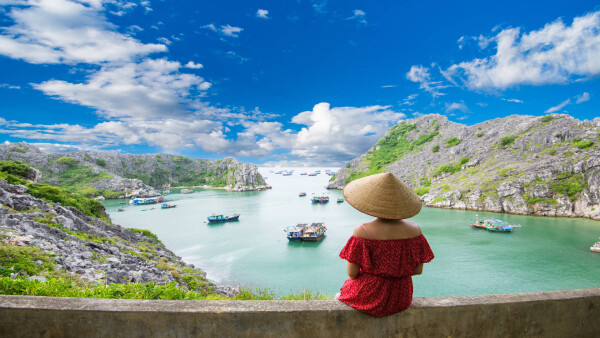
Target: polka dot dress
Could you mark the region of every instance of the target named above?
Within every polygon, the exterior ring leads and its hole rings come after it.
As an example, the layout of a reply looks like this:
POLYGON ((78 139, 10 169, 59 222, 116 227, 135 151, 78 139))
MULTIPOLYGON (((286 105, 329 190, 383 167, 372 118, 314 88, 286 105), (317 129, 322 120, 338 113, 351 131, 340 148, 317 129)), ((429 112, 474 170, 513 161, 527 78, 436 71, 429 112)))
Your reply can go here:
POLYGON ((346 280, 342 288, 339 300, 367 314, 378 317, 382 317, 403 311, 411 305, 413 288, 411 275, 418 264, 429 262, 435 257, 425 237, 422 234, 416 237, 406 239, 384 240, 365 239, 351 236, 339 255, 343 259, 361 266, 358 278, 346 280))

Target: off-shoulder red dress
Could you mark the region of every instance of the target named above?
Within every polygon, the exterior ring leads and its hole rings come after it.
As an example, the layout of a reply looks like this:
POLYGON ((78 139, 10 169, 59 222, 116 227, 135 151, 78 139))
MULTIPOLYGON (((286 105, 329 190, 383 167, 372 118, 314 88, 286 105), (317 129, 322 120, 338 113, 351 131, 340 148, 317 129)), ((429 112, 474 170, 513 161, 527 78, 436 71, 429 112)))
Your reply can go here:
POLYGON ((346 280, 342 288, 339 300, 361 311, 373 316, 382 317, 403 311, 410 306, 412 299, 413 287, 411 275, 419 264, 429 262, 435 257, 425 237, 421 235, 406 239, 382 240, 368 239, 351 236, 339 255, 343 259, 360 266, 359 275, 354 279, 350 278, 346 280))

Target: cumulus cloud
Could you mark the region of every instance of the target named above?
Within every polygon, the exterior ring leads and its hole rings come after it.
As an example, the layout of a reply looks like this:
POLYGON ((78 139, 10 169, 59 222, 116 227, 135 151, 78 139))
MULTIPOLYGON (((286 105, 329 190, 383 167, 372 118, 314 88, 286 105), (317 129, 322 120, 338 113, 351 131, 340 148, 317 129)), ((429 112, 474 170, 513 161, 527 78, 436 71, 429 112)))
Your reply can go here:
POLYGON ((177 70, 182 66, 178 63, 162 59, 155 60, 147 59, 140 63, 132 63, 116 66, 106 66, 89 76, 85 83, 74 83, 58 80, 50 80, 32 86, 48 95, 65 101, 95 108, 101 115, 111 118, 124 118, 147 119, 168 115, 172 116, 188 114, 186 106, 192 103, 199 104, 194 98, 198 91, 204 91, 210 87, 210 83, 195 75, 182 73, 177 70))
POLYGON ((269 19, 268 15, 269 13, 269 11, 264 9, 258 9, 256 15, 256 17, 264 19, 269 19))
POLYGON ((293 117, 292 122, 301 125, 306 125, 297 134, 292 145, 291 154, 299 156, 305 161, 316 164, 340 164, 365 152, 382 136, 390 126, 396 124, 406 116, 404 114, 392 111, 388 106, 349 107, 331 107, 329 103, 323 102, 314 106, 312 110, 303 112, 293 117))
POLYGON ((0 35, 0 54, 16 59, 21 59, 31 63, 44 64, 55 64, 59 63, 74 64, 78 63, 99 64, 105 62, 128 61, 151 53, 167 51, 163 44, 144 44, 129 36, 118 33, 115 26, 108 22, 102 13, 102 1, 95 1, 79 2, 64 0, 40 0, 36 1, 23 2, 17 7, 11 7, 7 16, 14 21, 12 25, 2 28, 0 35))
POLYGON ((194 61, 188 61, 190 62, 186 63, 184 67, 186 68, 195 69, 199 69, 203 68, 203 65, 198 63, 192 62, 194 61))
POLYGON ((560 110, 571 103, 571 101, 572 100, 568 99, 555 106, 554 106, 546 110, 545 113, 552 113, 560 110))
POLYGON ((564 83, 575 80, 600 75, 600 15, 599 11, 575 18, 570 26, 566 25, 559 19, 551 23, 546 24, 543 28, 526 33, 522 33, 520 28, 509 28, 501 31, 493 37, 489 38, 481 37, 477 38, 482 49, 487 48, 491 44, 495 44, 496 54, 483 58, 459 63, 451 66, 443 73, 449 81, 460 81, 468 88, 474 90, 500 90, 520 85, 538 85, 564 83))
POLYGON ((232 26, 228 24, 227 25, 223 25, 218 28, 213 24, 209 24, 201 27, 228 37, 235 37, 235 38, 239 37, 239 35, 243 30, 243 28, 232 26))
POLYGON ((589 101, 590 100, 590 96, 588 92, 584 92, 583 94, 576 96, 576 104, 578 104, 589 101))
POLYGON ((407 79, 413 82, 419 83, 419 88, 430 93, 434 97, 446 95, 443 93, 439 90, 449 87, 446 85, 442 85, 442 81, 433 81, 430 72, 429 68, 418 65, 413 65, 409 71, 406 75, 407 79))

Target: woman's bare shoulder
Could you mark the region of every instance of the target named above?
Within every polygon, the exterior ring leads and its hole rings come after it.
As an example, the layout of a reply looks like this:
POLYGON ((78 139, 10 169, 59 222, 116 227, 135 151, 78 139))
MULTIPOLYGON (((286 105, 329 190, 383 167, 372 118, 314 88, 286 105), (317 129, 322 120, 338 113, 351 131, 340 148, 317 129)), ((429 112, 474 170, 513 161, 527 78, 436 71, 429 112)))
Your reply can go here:
POLYGON ((420 226, 416 223, 412 221, 407 220, 403 220, 404 224, 409 230, 415 236, 421 235, 422 233, 420 226))
POLYGON ((353 236, 359 238, 368 238, 367 234, 363 226, 363 224, 359 224, 361 225, 356 226, 353 231, 353 236))

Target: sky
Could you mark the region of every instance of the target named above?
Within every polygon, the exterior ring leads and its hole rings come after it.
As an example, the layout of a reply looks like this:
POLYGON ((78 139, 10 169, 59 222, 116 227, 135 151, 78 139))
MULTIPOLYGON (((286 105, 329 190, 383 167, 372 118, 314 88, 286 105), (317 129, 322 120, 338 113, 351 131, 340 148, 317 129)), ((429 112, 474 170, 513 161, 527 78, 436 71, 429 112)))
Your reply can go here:
POLYGON ((163 152, 198 158, 216 159, 228 156, 265 166, 340 166, 369 150, 390 127, 402 121, 426 114, 444 114, 450 121, 470 125, 515 114, 540 116, 560 112, 585 121, 600 116, 600 4, 593 1, 400 1, 268 0, 261 1, 105 0, 0 0, 0 143, 29 142, 49 152, 105 150, 139 154, 163 152))

